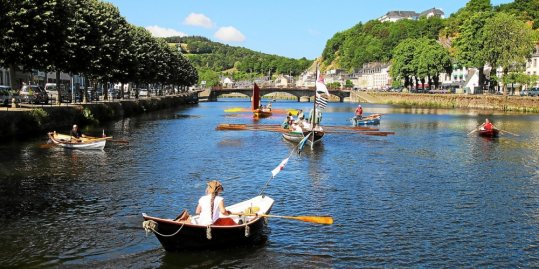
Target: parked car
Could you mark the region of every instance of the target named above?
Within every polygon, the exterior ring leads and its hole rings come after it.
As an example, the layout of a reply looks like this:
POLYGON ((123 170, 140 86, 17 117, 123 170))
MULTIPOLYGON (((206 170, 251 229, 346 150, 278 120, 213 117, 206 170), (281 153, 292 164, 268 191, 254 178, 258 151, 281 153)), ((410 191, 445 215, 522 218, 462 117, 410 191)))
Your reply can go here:
MULTIPOLYGON (((58 94, 58 88, 56 84, 57 83, 46 83, 45 87, 45 91, 46 91, 48 95, 50 100, 54 102, 57 98, 58 94)), ((61 90, 61 98, 62 98, 61 102, 65 102, 70 103, 71 101, 71 92, 62 85, 60 86, 61 90)))
POLYGON ((11 88, 10 86, 6 86, 0 85, 0 105, 5 106, 9 106, 11 103, 13 97, 11 88))
POLYGON ((539 96, 539 87, 535 87, 530 89, 528 91, 528 96, 539 96))
POLYGON ((139 97, 148 97, 148 90, 146 89, 140 89, 139 92, 139 97))
POLYGON ((41 104, 48 104, 49 100, 49 99, 48 95, 46 91, 40 87, 36 85, 24 85, 20 91, 19 92, 20 97, 22 102, 28 103, 41 104))

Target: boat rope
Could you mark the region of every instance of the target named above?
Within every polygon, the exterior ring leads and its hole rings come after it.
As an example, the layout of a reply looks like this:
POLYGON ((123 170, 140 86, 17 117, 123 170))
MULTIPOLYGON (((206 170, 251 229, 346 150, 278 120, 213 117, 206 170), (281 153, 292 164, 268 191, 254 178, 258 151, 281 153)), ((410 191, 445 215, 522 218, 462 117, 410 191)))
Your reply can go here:
POLYGON ((245 237, 249 237, 250 233, 250 228, 247 224, 245 227, 245 237))
MULTIPOLYGON (((263 195, 263 194, 265 190, 268 186, 270 182, 273 178, 274 176, 272 175, 266 182, 262 189, 261 190, 258 195, 259 196, 263 195)), ((296 150, 297 148, 298 150, 300 146, 301 144, 302 143, 298 143, 291 151, 287 158, 290 158, 296 150)), ((308 136, 314 133, 314 131, 310 133, 309 134, 308 136)), ((298 152, 298 154, 300 154, 299 151, 298 152)), ((313 136, 314 138, 314 135, 313 136)))
POLYGON ((207 225, 206 234, 207 239, 210 240, 212 239, 211 230, 211 225, 207 225))
POLYGON ((174 236, 181 231, 181 229, 184 227, 185 221, 178 230, 172 234, 168 235, 160 234, 162 233, 157 232, 155 228, 156 228, 158 224, 155 221, 151 220, 147 220, 143 222, 143 228, 145 229, 146 235, 147 237, 148 235, 148 233, 153 232, 163 237, 170 237, 174 236))

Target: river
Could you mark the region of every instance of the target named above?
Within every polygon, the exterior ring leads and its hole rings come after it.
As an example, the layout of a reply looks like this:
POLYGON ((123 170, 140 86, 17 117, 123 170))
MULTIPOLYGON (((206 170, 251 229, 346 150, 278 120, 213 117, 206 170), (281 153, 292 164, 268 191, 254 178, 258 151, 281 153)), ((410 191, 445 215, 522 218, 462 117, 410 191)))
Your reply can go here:
MULTIPOLYGON (((517 267, 530 268, 539 266, 539 115, 467 110, 402 108, 388 105, 364 104, 365 113, 384 113, 379 130, 396 132, 388 137, 329 133, 312 150, 307 146, 300 156, 294 154, 283 171, 272 180, 266 193, 276 200, 271 213, 278 215, 331 215, 336 220, 332 226, 324 226, 290 220, 269 219, 268 242, 258 247, 242 247, 223 250, 167 253, 152 234, 144 235, 141 213, 172 219, 185 207, 192 213, 208 179, 218 179, 224 184, 225 203, 232 204, 256 195, 271 175, 271 171, 290 153, 294 146, 283 140, 278 133, 249 131, 215 131, 219 123, 254 123, 249 113, 224 113, 226 108, 249 107, 248 101, 223 100, 149 114, 83 130, 88 134, 101 134, 102 130, 120 140, 128 140, 130 144, 108 143, 103 151, 65 150, 46 144, 45 134, 39 139, 0 145, 0 212, 2 216, 0 238, 0 265, 8 267, 166 268, 191 267, 268 268, 439 267, 517 267), (506 133, 493 140, 467 134, 483 121, 487 116, 500 128, 517 135, 506 133)), ((324 115, 323 124, 348 126, 356 104, 331 102, 324 115)), ((273 108, 310 108, 311 104, 277 101, 273 108)), ((259 124, 280 124, 285 115, 259 120, 259 124)))

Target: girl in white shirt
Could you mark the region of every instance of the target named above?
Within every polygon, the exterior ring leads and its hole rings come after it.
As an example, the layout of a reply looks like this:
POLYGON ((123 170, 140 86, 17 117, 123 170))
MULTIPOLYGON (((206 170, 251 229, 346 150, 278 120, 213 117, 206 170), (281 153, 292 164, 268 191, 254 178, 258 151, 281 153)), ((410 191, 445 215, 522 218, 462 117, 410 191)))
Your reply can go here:
POLYGON ((225 209, 224 201, 223 197, 219 196, 220 192, 224 190, 221 183, 215 180, 211 180, 213 181, 208 182, 208 186, 206 190, 206 195, 201 197, 196 208, 196 214, 199 214, 199 219, 198 224, 205 225, 209 225, 214 223, 218 218, 219 220, 220 213, 224 215, 228 215, 231 213, 225 209))

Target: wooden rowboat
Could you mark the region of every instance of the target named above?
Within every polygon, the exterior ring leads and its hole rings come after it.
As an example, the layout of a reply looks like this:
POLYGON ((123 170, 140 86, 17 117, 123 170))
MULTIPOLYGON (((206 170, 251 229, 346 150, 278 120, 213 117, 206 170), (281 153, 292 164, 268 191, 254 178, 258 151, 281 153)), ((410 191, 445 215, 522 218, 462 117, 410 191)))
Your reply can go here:
POLYGON ((381 116, 381 114, 374 114, 358 119, 356 117, 352 117, 350 120, 353 125, 353 126, 370 125, 376 125, 380 124, 381 116))
POLYGON ((314 133, 311 128, 302 128, 302 131, 291 131, 283 133, 282 136, 285 140, 295 143, 299 143, 305 136, 309 135, 309 133, 313 132, 314 137, 314 141, 312 137, 311 137, 306 141, 310 144, 315 143, 321 140, 325 133, 322 127, 317 125, 314 129, 314 133))
POLYGON ((494 128, 489 130, 479 129, 478 131, 478 135, 482 137, 498 137, 499 133, 499 130, 494 128))
MULTIPOLYGON (((255 216, 242 216, 238 215, 220 216, 230 222, 230 218, 233 222, 225 225, 205 225, 197 224, 199 216, 191 216, 190 220, 186 221, 176 221, 172 219, 166 219, 150 216, 143 213, 144 222, 143 225, 146 230, 153 232, 162 245, 165 250, 170 251, 193 250, 221 248, 227 248, 232 246, 254 244, 264 242, 266 239, 265 229, 266 223, 265 217, 255 216)), ((226 207, 227 210, 234 212, 265 214, 269 213, 275 200, 267 196, 263 195, 226 207)))
POLYGON ((64 148, 72 149, 91 150, 103 150, 106 144, 108 138, 104 138, 85 136, 78 139, 73 139, 70 135, 55 133, 57 132, 49 132, 48 135, 49 139, 55 144, 64 148))

